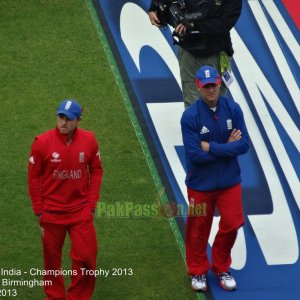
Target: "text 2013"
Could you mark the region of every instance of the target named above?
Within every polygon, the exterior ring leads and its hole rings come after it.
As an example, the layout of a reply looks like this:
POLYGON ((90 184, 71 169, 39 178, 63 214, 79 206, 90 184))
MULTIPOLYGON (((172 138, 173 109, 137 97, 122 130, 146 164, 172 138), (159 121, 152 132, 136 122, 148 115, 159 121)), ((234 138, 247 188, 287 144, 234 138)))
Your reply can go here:
POLYGON ((131 268, 112 268, 112 272, 111 275, 114 276, 132 276, 133 274, 133 269, 131 268))
POLYGON ((0 297, 16 297, 17 295, 18 294, 16 289, 1 289, 0 287, 0 297))

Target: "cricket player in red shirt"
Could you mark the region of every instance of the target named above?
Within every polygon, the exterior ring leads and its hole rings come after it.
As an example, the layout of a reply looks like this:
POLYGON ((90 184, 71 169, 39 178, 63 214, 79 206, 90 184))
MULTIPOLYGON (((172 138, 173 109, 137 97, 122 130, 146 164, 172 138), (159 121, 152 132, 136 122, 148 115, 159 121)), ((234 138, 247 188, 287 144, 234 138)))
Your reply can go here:
POLYGON ((42 234, 42 238, 44 261, 44 279, 52 283, 48 286, 44 285, 44 289, 47 299, 87 300, 91 298, 95 287, 95 276, 89 274, 96 268, 97 243, 93 217, 99 197, 103 171, 97 142, 92 132, 76 127, 81 119, 82 108, 75 100, 65 100, 58 106, 56 128, 37 136, 32 144, 28 167, 28 189, 34 213, 38 216, 42 234), (71 282, 66 292, 63 276, 65 271, 61 269, 62 251, 65 238, 68 232, 71 242, 70 255, 72 259, 71 282))

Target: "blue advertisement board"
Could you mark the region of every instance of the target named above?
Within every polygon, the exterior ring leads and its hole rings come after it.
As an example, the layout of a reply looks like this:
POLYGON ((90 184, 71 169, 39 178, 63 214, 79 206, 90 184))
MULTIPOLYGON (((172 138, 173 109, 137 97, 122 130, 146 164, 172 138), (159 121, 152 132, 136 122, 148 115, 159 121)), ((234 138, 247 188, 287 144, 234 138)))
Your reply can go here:
MULTIPOLYGON (((215 299, 254 299, 258 300, 273 299, 293 299, 300 292, 298 280, 300 274, 299 251, 300 217, 300 47, 299 23, 292 13, 294 2, 276 0, 244 0, 241 17, 231 33, 234 50, 232 69, 234 80, 229 89, 229 96, 239 103, 243 110, 251 140, 250 152, 240 157, 243 182, 243 202, 246 220, 245 225, 240 231, 232 253, 233 259, 232 268, 239 284, 238 290, 233 293, 225 293, 213 280, 210 288, 211 296, 215 299)), ((184 155, 180 126, 180 119, 184 109, 177 57, 177 47, 173 45, 171 35, 173 30, 169 27, 160 29, 150 24, 147 12, 150 4, 149 0, 125 1, 95 0, 94 4, 137 114, 161 175, 171 192, 171 200, 181 205, 187 205, 184 155)), ((212 242, 218 227, 218 216, 215 216, 210 241, 212 242)), ((294 1, 295 10, 299 6, 294 1)))

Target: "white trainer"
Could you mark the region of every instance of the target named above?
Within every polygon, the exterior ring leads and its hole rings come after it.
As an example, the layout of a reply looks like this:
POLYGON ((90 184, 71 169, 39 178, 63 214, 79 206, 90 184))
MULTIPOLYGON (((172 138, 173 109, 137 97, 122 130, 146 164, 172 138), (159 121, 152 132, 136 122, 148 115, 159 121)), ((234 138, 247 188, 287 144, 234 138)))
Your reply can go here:
POLYGON ((191 288, 195 291, 203 291, 203 292, 207 291, 207 279, 205 274, 201 274, 203 275, 198 275, 192 276, 191 283, 191 288))
POLYGON ((233 290, 234 290, 238 287, 237 286, 236 282, 234 278, 230 272, 221 272, 223 273, 218 273, 217 275, 219 279, 219 283, 222 288, 228 291, 233 290))

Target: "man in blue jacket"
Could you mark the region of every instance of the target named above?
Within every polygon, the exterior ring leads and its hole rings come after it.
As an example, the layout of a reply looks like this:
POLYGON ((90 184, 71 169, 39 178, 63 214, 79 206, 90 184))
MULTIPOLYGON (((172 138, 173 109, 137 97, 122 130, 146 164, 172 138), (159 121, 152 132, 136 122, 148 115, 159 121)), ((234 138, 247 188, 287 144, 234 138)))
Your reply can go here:
POLYGON ((188 272, 192 279, 191 284, 193 291, 207 291, 206 275, 210 268, 219 279, 220 286, 226 290, 234 290, 237 286, 234 278, 229 271, 231 263, 231 250, 235 242, 238 230, 244 223, 241 192, 241 182, 240 169, 237 157, 247 152, 249 147, 249 138, 242 111, 237 103, 220 95, 221 80, 218 71, 210 66, 203 66, 196 72, 196 82, 200 95, 199 99, 183 112, 181 123, 182 133, 186 159, 186 181, 189 204, 189 213, 186 226, 186 256, 188 272), (212 246, 212 263, 209 262, 206 251, 214 214, 216 207, 220 215, 219 229, 212 246), (202 208, 197 210, 193 207, 202 208))

